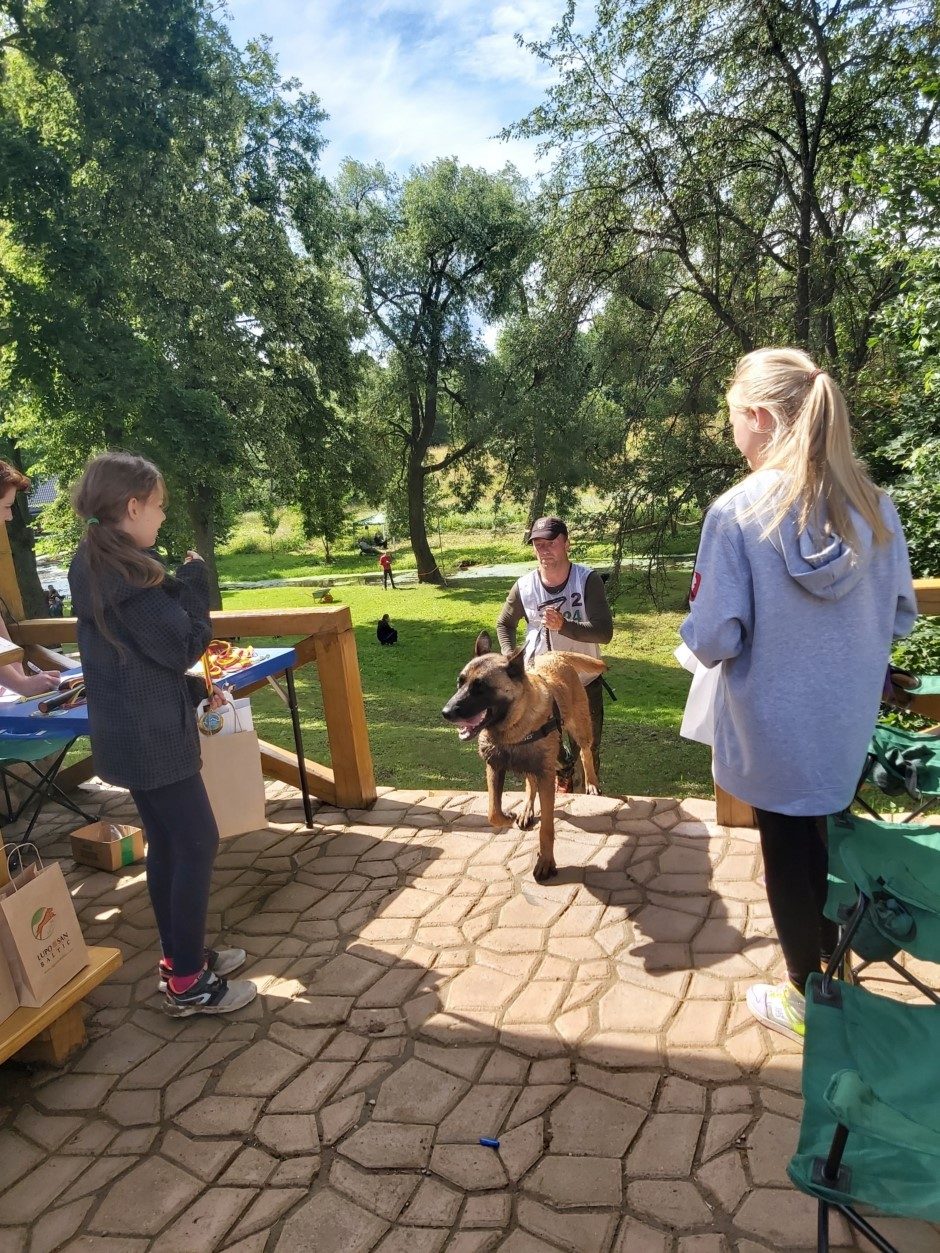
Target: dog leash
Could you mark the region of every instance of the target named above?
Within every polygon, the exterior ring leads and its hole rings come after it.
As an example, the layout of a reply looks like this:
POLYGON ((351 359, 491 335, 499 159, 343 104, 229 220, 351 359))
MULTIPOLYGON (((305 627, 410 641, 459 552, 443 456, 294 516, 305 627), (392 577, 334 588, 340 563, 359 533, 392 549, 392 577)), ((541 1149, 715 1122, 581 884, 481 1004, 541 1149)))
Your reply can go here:
POLYGON ((556 700, 552 700, 552 717, 538 729, 530 733, 512 745, 513 748, 534 742, 545 737, 555 730, 562 732, 563 726, 561 715, 556 700))

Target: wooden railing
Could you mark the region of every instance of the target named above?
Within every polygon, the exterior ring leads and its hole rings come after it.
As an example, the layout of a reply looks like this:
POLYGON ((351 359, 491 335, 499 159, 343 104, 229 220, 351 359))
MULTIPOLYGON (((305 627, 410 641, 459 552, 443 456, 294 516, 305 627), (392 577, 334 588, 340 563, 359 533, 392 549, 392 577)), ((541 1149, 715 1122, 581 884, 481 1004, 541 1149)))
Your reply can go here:
MULTIPOLYGON (((330 765, 308 761, 304 762, 310 791, 321 799, 344 808, 364 808, 377 798, 351 614, 346 606, 301 609, 221 611, 211 613, 214 637, 223 639, 282 638, 295 649, 298 667, 312 663, 317 666, 330 751, 330 765)), ((76 641, 77 619, 28 619, 10 628, 11 637, 23 648, 27 658, 44 665, 43 649, 53 645, 76 641)), ((299 787, 299 768, 295 753, 261 741, 261 766, 266 775, 299 787)), ((73 787, 95 773, 90 756, 60 772, 59 783, 73 787)), ((265 686, 260 682, 243 693, 265 686)))
MULTIPOLYGON (((755 827, 756 823, 753 808, 715 785, 717 823, 730 826, 755 827)), ((940 579, 922 579, 914 581, 919 614, 923 616, 940 616, 940 579)), ((940 697, 923 697, 914 699, 911 703, 911 710, 928 718, 940 720, 940 697)))

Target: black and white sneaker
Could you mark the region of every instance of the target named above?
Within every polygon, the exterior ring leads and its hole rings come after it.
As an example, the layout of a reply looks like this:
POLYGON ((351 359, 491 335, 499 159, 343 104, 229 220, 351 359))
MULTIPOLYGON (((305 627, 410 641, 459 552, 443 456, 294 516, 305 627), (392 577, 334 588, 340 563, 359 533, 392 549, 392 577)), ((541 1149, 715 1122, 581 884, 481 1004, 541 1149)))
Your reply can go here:
MULTIPOLYGON (((221 977, 225 977, 239 969, 245 962, 247 957, 246 950, 239 948, 233 948, 216 950, 207 948, 204 952, 206 965, 209 970, 221 977)), ((173 975, 173 969, 164 959, 160 959, 158 966, 158 991, 165 994, 168 987, 168 979, 173 975)))
POLYGON ((164 1009, 167 1014, 174 1017, 184 1017, 199 1014, 221 1014, 233 1012, 247 1006, 257 996, 257 987, 247 980, 229 982, 205 968, 194 985, 182 993, 174 993, 168 986, 165 996, 164 1009))

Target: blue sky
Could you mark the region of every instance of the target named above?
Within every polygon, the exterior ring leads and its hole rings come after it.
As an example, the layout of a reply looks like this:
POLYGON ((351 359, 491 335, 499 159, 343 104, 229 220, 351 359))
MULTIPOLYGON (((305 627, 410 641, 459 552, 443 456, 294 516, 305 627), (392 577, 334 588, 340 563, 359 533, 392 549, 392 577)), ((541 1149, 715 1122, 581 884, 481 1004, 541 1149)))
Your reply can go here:
POLYGON ((270 35, 284 77, 298 77, 306 90, 315 90, 330 118, 324 129, 329 143, 323 158, 323 171, 331 177, 347 155, 363 161, 379 160, 400 172, 437 157, 455 155, 463 162, 495 171, 510 161, 528 178, 539 169, 533 142, 501 142, 496 136, 502 127, 522 117, 541 100, 548 80, 544 65, 514 41, 517 31, 527 39, 544 38, 564 11, 565 0, 510 0, 506 3, 486 3, 481 0, 229 0, 230 30, 238 45, 259 34, 270 35))

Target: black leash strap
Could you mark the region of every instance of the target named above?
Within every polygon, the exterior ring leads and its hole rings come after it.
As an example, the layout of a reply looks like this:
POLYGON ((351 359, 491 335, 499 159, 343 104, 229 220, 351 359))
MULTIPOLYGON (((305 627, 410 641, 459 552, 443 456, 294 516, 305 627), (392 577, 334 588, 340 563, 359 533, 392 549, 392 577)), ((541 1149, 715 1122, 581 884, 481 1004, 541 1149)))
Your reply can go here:
POLYGON ((539 728, 514 743, 511 747, 528 744, 545 737, 555 730, 562 731, 562 719, 557 703, 553 699, 552 706, 552 717, 539 728))

